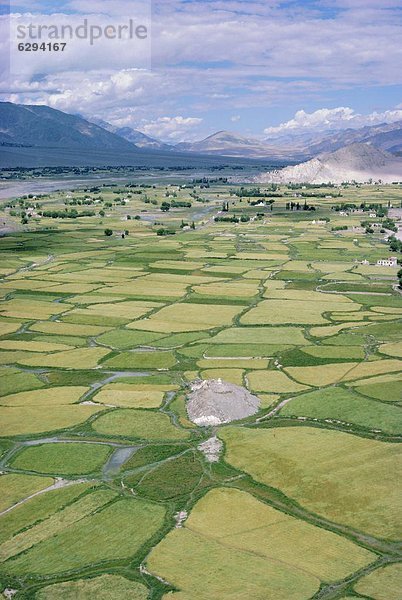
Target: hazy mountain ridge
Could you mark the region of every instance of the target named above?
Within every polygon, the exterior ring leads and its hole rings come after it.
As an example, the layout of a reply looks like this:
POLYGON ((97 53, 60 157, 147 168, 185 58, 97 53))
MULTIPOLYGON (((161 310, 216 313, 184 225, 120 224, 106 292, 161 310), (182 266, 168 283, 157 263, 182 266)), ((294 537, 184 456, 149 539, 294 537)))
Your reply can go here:
POLYGON ((120 152, 125 151, 135 152, 139 149, 135 145, 112 133, 80 117, 41 105, 19 105, 7 102, 0 102, 0 144, 54 148, 100 149, 120 152))
POLYGON ((183 142, 176 145, 175 149, 180 151, 210 154, 217 154, 223 156, 258 158, 282 158, 289 155, 288 149, 278 149, 273 145, 269 145, 255 138, 249 138, 233 132, 227 131, 219 131, 202 140, 190 143, 188 142, 183 142))
POLYGON ((305 147, 305 151, 309 153, 312 157, 325 152, 332 152, 337 150, 342 147, 356 143, 368 142, 377 148, 393 153, 402 152, 402 121, 398 121, 391 123, 384 123, 377 125, 367 126, 357 129, 348 129, 333 133, 311 142, 305 147))
POLYGON ((174 146, 165 143, 149 136, 138 130, 128 127, 117 127, 103 120, 95 118, 91 118, 90 121, 108 131, 134 144, 139 148, 145 148, 170 151, 174 150, 174 146))
POLYGON ((255 178, 256 183, 310 183, 314 184, 329 183, 339 184, 348 181, 355 181, 361 183, 380 180, 385 183, 402 180, 402 160, 387 152, 376 148, 366 143, 355 143, 330 153, 324 153, 315 158, 297 165, 263 174, 255 178))

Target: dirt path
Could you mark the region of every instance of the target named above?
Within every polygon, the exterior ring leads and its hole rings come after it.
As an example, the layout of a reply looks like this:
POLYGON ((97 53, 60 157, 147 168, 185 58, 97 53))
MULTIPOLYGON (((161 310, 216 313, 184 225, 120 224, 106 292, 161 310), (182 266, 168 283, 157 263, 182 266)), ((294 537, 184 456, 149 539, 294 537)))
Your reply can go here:
POLYGON ((80 479, 82 480, 74 480, 57 479, 55 483, 50 486, 32 494, 29 496, 21 500, 15 504, 1 512, 0 513, 0 517, 8 513, 35 497, 43 494, 50 491, 60 489, 72 485, 80 483, 84 483, 86 480, 80 479))

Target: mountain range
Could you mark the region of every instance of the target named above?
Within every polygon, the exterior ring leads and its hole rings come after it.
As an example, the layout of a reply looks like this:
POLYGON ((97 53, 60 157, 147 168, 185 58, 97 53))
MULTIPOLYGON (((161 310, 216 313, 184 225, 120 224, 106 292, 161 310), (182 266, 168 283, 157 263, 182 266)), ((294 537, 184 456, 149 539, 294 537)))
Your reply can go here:
POLYGON ((337 131, 324 135, 320 133, 288 134, 278 135, 270 139, 260 140, 256 138, 246 137, 227 131, 220 131, 215 133, 203 140, 191 143, 180 143, 174 147, 187 152, 192 152, 212 154, 218 154, 226 156, 246 156, 250 158, 265 158, 270 157, 278 159, 285 158, 295 161, 314 157, 324 152, 332 152, 348 145, 356 143, 367 142, 379 149, 396 154, 402 152, 402 121, 391 123, 384 123, 379 125, 367 126, 357 129, 349 129, 337 131))
MULTIPOLYGON (((122 131, 108 125, 108 129, 85 119, 78 115, 73 115, 41 105, 20 105, 8 102, 0 102, 0 168, 72 167, 77 166, 94 167, 103 166, 130 166, 144 168, 153 167, 171 169, 219 167, 228 166, 243 167, 249 162, 247 158, 235 158, 183 152, 151 138, 140 132, 126 128, 122 131)), ((271 162, 264 161, 268 168, 271 162)))
POLYGON ((327 183, 340 184, 347 181, 354 181, 358 183, 376 182, 391 183, 397 181, 402 181, 402 159, 386 151, 379 149, 368 143, 354 143, 330 153, 324 153, 308 161, 279 170, 267 172, 254 178, 255 183, 305 183, 316 184, 327 183))
POLYGON ((100 119, 92 118, 91 121, 92 122, 106 130, 134 144, 139 148, 147 148, 155 150, 173 151, 176 149, 173 145, 165 143, 149 136, 138 130, 128 127, 118 127, 100 119))
POLYGON ((29 146, 55 148, 100 149, 111 151, 136 151, 136 146, 119 136, 81 118, 43 105, 19 105, 3 101, 0 105, 0 144, 11 146, 29 146))
POLYGON ((202 140, 190 143, 184 142, 174 145, 158 140, 130 127, 120 128, 96 119, 90 120, 41 105, 19 105, 8 102, 0 102, 0 166, 59 166, 138 165, 175 167, 192 165, 197 166, 221 163, 224 156, 226 164, 245 164, 249 158, 267 167, 300 163, 293 172, 283 171, 281 177, 316 179, 322 177, 335 181, 363 177, 375 179, 387 166, 389 176, 393 175, 393 169, 399 164, 394 155, 402 152, 402 121, 334 132, 325 136, 317 134, 278 135, 269 140, 261 140, 226 131, 219 131, 202 140), (335 154, 345 146, 349 148, 347 152, 335 154), (382 157, 374 152, 370 155, 370 149, 383 152, 382 157), (339 160, 345 161, 343 170, 339 166, 339 160))

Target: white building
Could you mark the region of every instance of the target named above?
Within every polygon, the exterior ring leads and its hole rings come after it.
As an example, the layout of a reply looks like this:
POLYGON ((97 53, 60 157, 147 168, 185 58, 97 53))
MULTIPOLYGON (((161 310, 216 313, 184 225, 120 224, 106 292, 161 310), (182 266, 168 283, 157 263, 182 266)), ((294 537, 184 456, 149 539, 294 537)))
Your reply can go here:
POLYGON ((382 259, 377 261, 377 266, 395 267, 398 266, 397 259, 397 257, 391 257, 387 259, 382 259))

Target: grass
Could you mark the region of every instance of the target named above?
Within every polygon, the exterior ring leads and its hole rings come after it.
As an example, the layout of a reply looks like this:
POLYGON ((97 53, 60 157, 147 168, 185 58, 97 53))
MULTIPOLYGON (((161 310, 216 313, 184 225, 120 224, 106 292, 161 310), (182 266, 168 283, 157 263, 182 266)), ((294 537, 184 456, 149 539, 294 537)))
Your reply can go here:
POLYGON ((176 364, 176 360, 174 356, 171 352, 122 352, 117 355, 107 360, 103 364, 104 366, 109 368, 124 369, 168 369, 172 367, 176 364))
POLYGON ((160 334, 150 333, 152 332, 133 331, 122 329, 117 329, 101 335, 97 338, 98 343, 118 349, 123 350, 141 345, 153 345, 152 343, 157 339, 161 337, 160 334))
POLYGON ((95 431, 101 434, 116 436, 121 436, 129 439, 170 440, 182 440, 188 438, 188 432, 172 425, 168 416, 160 413, 144 410, 119 409, 107 413, 93 422, 92 426, 95 431))
POLYGON ((25 373, 14 371, 10 369, 6 371, 10 373, 10 375, 1 375, 0 396, 5 396, 12 393, 22 392, 28 390, 32 390, 44 387, 46 384, 35 375, 31 373, 25 373))
POLYGON ((390 381, 382 383, 368 383, 360 385, 357 385, 353 388, 359 393, 372 398, 388 402, 402 402, 402 380, 397 381, 390 381))
POLYGON ((109 350, 102 348, 88 347, 64 351, 46 355, 47 354, 31 356, 18 361, 22 364, 35 367, 43 367, 79 369, 89 369, 97 367, 100 360, 109 354, 109 350))
POLYGON ((238 345, 253 344, 264 344, 262 345, 276 344, 304 345, 307 343, 301 328, 291 327, 246 327, 234 328, 226 329, 210 339, 208 343, 215 344, 234 344, 238 345))
POLYGON ((78 386, 70 386, 68 387, 53 387, 44 389, 22 392, 5 396, 0 399, 0 404, 4 406, 13 406, 18 407, 31 406, 52 406, 72 404, 76 402, 87 392, 89 388, 78 386))
MULTIPOLYGON (((190 452, 176 458, 168 459, 150 471, 141 479, 139 484, 135 488, 137 493, 152 500, 159 501, 169 500, 175 498, 186 498, 199 483, 204 472, 200 459, 195 456, 194 452, 190 452)), ((126 477, 125 483, 130 486, 130 477, 126 477)))
POLYGON ((398 507, 399 490, 396 485, 400 456, 397 444, 381 442, 335 431, 305 427, 301 428, 287 427, 270 430, 262 430, 228 427, 221 430, 220 436, 226 444, 226 459, 230 464, 251 474, 256 480, 278 489, 307 509, 337 523, 343 524, 381 538, 398 539, 400 534, 401 516, 398 507))
POLYGON ((269 345, 263 344, 214 344, 216 345, 206 347, 205 356, 213 358, 220 357, 271 357, 280 352, 293 347, 288 345, 274 344, 269 345))
POLYGON ((269 392, 282 394, 283 393, 290 393, 299 392, 308 389, 308 386, 300 384, 287 377, 286 374, 280 371, 270 371, 255 371, 248 373, 247 377, 250 389, 256 392, 269 392))
POLYGON ((145 446, 139 448, 127 462, 123 464, 123 469, 128 471, 140 467, 146 466, 146 465, 159 462, 188 450, 189 446, 184 444, 153 444, 145 446))
POLYGON ((135 554, 147 540, 153 536, 162 525, 166 510, 161 506, 137 499, 120 499, 104 509, 85 517, 51 537, 34 546, 26 552, 13 560, 5 563, 3 569, 5 573, 20 575, 31 573, 38 575, 50 575, 101 563, 108 560, 117 561, 127 559, 135 554))
POLYGON ((9 350, 17 350, 33 352, 53 352, 67 350, 71 348, 67 345, 62 344, 47 342, 30 341, 10 340, 0 340, 0 349, 9 350))
POLYGON ((62 488, 48 491, 36 496, 5 514, 0 517, 0 544, 14 537, 17 533, 30 528, 36 523, 43 521, 60 510, 66 505, 70 504, 79 496, 88 490, 92 484, 88 483, 81 483, 62 488))
POLYGON ((168 333, 207 330, 217 326, 230 325, 235 316, 240 312, 241 307, 220 305, 199 304, 195 305, 190 303, 178 303, 173 305, 163 308, 146 320, 140 320, 135 322, 135 328, 148 331, 163 332, 168 333))
POLYGON ((285 298, 281 300, 263 300, 254 308, 253 308, 240 319, 241 323, 245 325, 266 324, 321 324, 329 322, 323 316, 323 312, 340 311, 346 312, 358 309, 359 305, 343 302, 337 300, 308 302, 302 299, 294 300, 286 300, 285 298))
POLYGON ((99 490, 85 495, 39 523, 35 524, 27 530, 22 531, 5 542, 0 547, 0 560, 3 562, 56 535, 75 523, 80 521, 97 510, 111 502, 117 495, 111 491, 99 490))
POLYGON ((298 599, 311 597, 317 590, 321 580, 337 580, 370 562, 372 555, 340 537, 289 517, 262 503, 246 493, 235 490, 222 488, 211 491, 197 503, 183 529, 173 531, 153 550, 148 558, 148 567, 151 571, 167 579, 181 590, 179 597, 184 599, 197 598, 253 598, 298 599))
POLYGON ((277 600, 303 600, 311 596, 318 590, 319 581, 311 575, 294 572, 286 565, 270 563, 264 557, 226 547, 217 541, 202 537, 186 529, 176 529, 169 533, 153 550, 147 560, 148 569, 153 573, 167 580, 181 591, 176 594, 177 600, 203 600, 207 597, 228 600, 234 598, 261 600, 266 600, 268 593, 277 600))
POLYGON ((156 408, 160 406, 165 395, 163 391, 153 390, 143 390, 143 391, 127 389, 127 384, 113 384, 104 387, 100 392, 95 395, 93 399, 95 402, 111 406, 114 406, 126 408, 156 408), (126 389, 119 389, 120 385, 126 386, 126 389))
POLYGON ((308 346, 303 348, 302 351, 310 356, 330 360, 334 359, 339 360, 345 359, 356 360, 363 360, 365 356, 364 348, 360 346, 351 346, 308 346))
POLYGON ((54 483, 54 479, 18 474, 4 474, 0 476, 0 511, 3 511, 29 496, 50 486, 54 483))
POLYGON ((13 468, 46 474, 69 475, 80 475, 99 471, 112 452, 112 448, 107 445, 75 443, 56 443, 27 447, 22 450, 15 456, 11 462, 13 468))
POLYGON ((354 587, 355 591, 363 595, 368 596, 376 600, 399 600, 402 587, 402 564, 393 564, 381 568, 360 579, 354 587))
MULTIPOLYGON (((396 443, 379 442, 375 438, 396 440, 402 403, 401 372, 402 311, 400 295, 375 296, 371 291, 391 291, 396 271, 358 264, 365 256, 374 263, 387 249, 383 239, 355 231, 335 233, 330 228, 343 222, 330 207, 338 202, 401 202, 402 192, 397 186, 341 187, 342 200, 324 197, 335 191, 327 187, 317 190, 322 196, 309 200, 316 208, 315 218, 330 218, 330 224, 313 226, 311 213, 284 210, 294 191, 283 185, 267 222, 258 219, 237 225, 208 222, 228 199, 234 212, 255 216, 258 210, 229 192, 241 186, 224 181, 226 170, 212 176, 207 187, 190 182, 194 174, 161 173, 141 189, 141 176, 129 174, 135 188, 127 187, 120 169, 118 185, 102 185, 93 195, 112 203, 105 216, 71 221, 43 219, 0 239, 2 258, 0 294, 0 406, 2 458, 14 448, 2 469, 23 468, 43 475, 2 475, 5 503, 15 503, 55 481, 49 474, 76 479, 73 485, 41 493, 0 517, 0 552, 10 556, 2 566, 2 587, 18 588, 18 595, 48 598, 96 597, 159 598, 175 585, 178 600, 271 598, 305 600, 336 579, 345 577, 376 558, 347 538, 312 525, 307 513, 291 509, 292 502, 346 527, 392 540, 398 537, 396 443), (210 466, 195 446, 214 432, 202 431, 187 420, 184 384, 197 378, 221 378, 247 387, 261 398, 261 417, 283 400, 292 398, 274 417, 255 423, 255 416, 236 426, 217 429, 226 443, 219 462, 210 466), (112 441, 139 448, 104 484, 102 468, 110 455, 112 441), (161 204, 171 183, 179 200, 191 200, 193 207, 162 213, 157 206, 144 204, 145 195, 161 204), (158 560, 155 572, 168 580, 170 587, 138 572, 149 551, 158 560), (187 510, 190 515, 181 529, 172 529, 174 511, 187 510), (157 237, 153 221, 178 230, 175 236, 157 237), (105 238, 104 229, 120 230, 123 222, 130 236, 105 238), (74 443, 42 443, 55 433, 74 443), (181 220, 195 223, 196 230, 180 231, 181 220), (130 199, 126 206, 115 204, 121 190, 130 199), (189 195, 194 191, 210 202, 205 206, 189 195), (78 404, 95 383, 87 398, 98 405, 78 404), (225 460, 253 475, 245 477, 225 460), (173 392, 168 408, 163 405, 167 392, 173 392), (38 446, 19 445, 36 437, 38 446), (265 498, 284 513, 262 503, 265 498), (152 586, 149 591, 130 579, 152 586), (76 483, 85 476, 89 483, 76 483)), ((46 209, 64 210, 65 190, 39 199, 46 209)), ((380 552, 388 544, 364 538, 364 546, 380 552)), ((28 187, 33 172, 18 173, 28 187)), ((339 595, 353 594, 353 584, 345 585, 339 595)), ((90 189, 70 192, 77 200, 90 189)), ((350 223, 360 223, 357 214, 350 223)))
POLYGON ((50 432, 72 427, 84 422, 90 417, 95 414, 102 411, 105 408, 100 406, 78 405, 74 406, 62 405, 57 405, 57 411, 44 410, 44 406, 27 406, 0 407, 1 432, 3 437, 13 436, 17 436, 50 432))
POLYGON ((109 600, 112 598, 115 600, 146 600, 148 597, 148 588, 142 584, 117 575, 103 575, 90 579, 84 579, 56 584, 40 589, 35 596, 37 600, 76 600, 79 598, 97 598, 97 600, 109 600))
POLYGON ((301 395, 291 401, 279 413, 284 416, 299 416, 315 418, 322 420, 336 420, 357 425, 364 428, 379 430, 391 434, 402 434, 401 411, 399 407, 384 404, 358 395, 341 388, 330 387, 325 389, 301 395))

